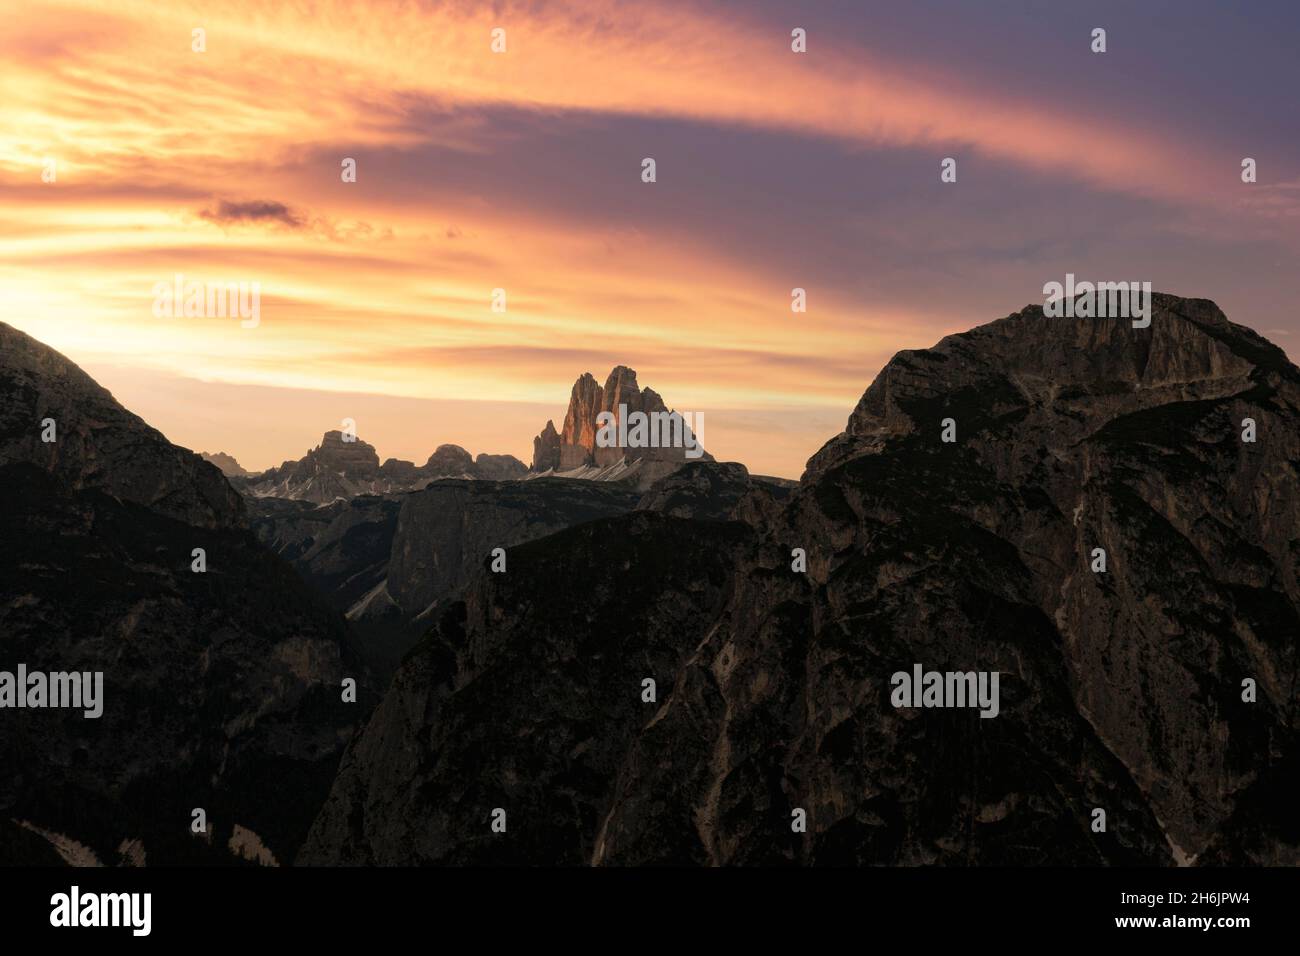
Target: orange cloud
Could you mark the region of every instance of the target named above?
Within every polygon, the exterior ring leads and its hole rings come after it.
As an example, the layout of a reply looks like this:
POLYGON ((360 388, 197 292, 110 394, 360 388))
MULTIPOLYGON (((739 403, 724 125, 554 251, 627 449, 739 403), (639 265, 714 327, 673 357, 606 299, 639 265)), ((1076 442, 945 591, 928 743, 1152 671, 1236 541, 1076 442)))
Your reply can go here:
MULTIPOLYGON (((653 369, 653 386, 682 408, 849 408, 893 350, 931 344, 953 321, 936 308, 890 309, 852 289, 818 288, 810 313, 791 314, 788 279, 692 234, 689 222, 644 229, 594 218, 578 227, 519 194, 413 196, 399 187, 351 189, 338 183, 337 160, 367 150, 412 151, 427 145, 485 159, 517 145, 483 111, 500 106, 572 123, 618 116, 774 131, 842 145, 935 148, 962 149, 1114 190, 1173 202, 1208 196, 1238 214, 1284 217, 1292 193, 1262 191, 1246 206, 1209 187, 1221 173, 1172 134, 1059 111, 1026 95, 990 95, 970 83, 907 63, 864 58, 832 36, 815 36, 809 55, 790 54, 788 35, 696 6, 607 2, 372 4, 227 2, 40 0, 10 10, 0 49, 0 272, 12 322, 81 361, 210 383, 446 401, 471 395, 561 406, 574 376, 622 362, 653 369), (196 281, 259 283, 263 315, 257 329, 224 319, 157 319, 150 310, 152 288, 180 273, 196 281), (506 29, 506 53, 490 51, 491 30, 506 29), (505 288, 508 311, 492 312, 490 297, 505 288), (440 106, 435 129, 420 124, 431 103, 440 106), (205 52, 191 50, 193 30, 205 30, 205 52), (56 182, 41 181, 48 160, 56 161, 56 182)), ((812 432, 791 444, 812 452, 825 434, 812 432)))
MULTIPOLYGON (((274 5, 235 0, 215 6, 190 0, 119 0, 107 13, 97 1, 24 5, 0 49, 7 62, 6 113, 16 121, 0 142, 0 168, 32 169, 46 153, 64 156, 71 174, 165 178, 165 166, 182 160, 213 171, 286 161, 292 152, 314 145, 414 144, 422 137, 403 122, 413 98, 428 97, 460 104, 511 104, 532 108, 680 117, 789 130, 865 144, 899 146, 965 144, 994 157, 1136 193, 1187 198, 1218 177, 1188 146, 1151 129, 1119 127, 1111 118, 1073 115, 1029 97, 971 89, 969 79, 863 57, 830 37, 816 37, 810 54, 792 55, 788 36, 760 30, 738 18, 687 6, 603 2, 370 4, 364 14, 344 0, 274 5), (507 52, 494 55, 489 46, 493 28, 506 30, 507 52), (191 30, 206 30, 206 52, 191 52, 191 30)), ((478 149, 471 120, 459 145, 478 149)))

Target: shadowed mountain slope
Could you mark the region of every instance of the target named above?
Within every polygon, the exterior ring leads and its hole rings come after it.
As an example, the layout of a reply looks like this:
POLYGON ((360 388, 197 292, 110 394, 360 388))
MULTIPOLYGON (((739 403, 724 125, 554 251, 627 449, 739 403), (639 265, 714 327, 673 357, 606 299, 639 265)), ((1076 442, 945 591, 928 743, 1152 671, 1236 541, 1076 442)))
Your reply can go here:
MULTIPOLYGON (((303 862, 447 862, 787 864, 1300 863, 1300 831, 1285 793, 1297 777, 1296 646, 1300 618, 1300 373, 1279 350, 1205 301, 1158 295, 1149 329, 1112 319, 1048 319, 1035 307, 891 360, 864 395, 844 431, 816 454, 789 501, 744 509, 742 522, 676 518, 639 510, 511 549, 507 574, 481 574, 404 663, 383 703, 354 743, 299 859, 303 862), (969 707, 904 708, 891 703, 891 675, 925 670, 999 673, 999 714, 988 720, 969 707), (491 831, 494 808, 508 812, 507 832, 491 831), (657 698, 644 700, 644 679, 655 680, 657 698), (808 832, 791 828, 802 809, 808 832)), ((725 501, 731 515, 744 496, 716 493, 738 477, 698 475, 660 501, 725 501)))
POLYGON ((0 818, 8 822, 0 852, 31 860, 33 833, 55 845, 81 845, 71 858, 158 863, 232 861, 262 848, 281 861, 291 860, 328 787, 345 743, 374 700, 359 663, 345 650, 345 621, 309 591, 288 565, 259 545, 243 524, 243 502, 213 465, 167 442, 60 355, 6 327, 0 327, 0 491, 7 504, 0 512, 0 672, 102 674, 102 717, 86 719, 81 708, 0 708, 0 818), (360 681, 359 704, 341 701, 344 677, 360 681), (195 807, 207 812, 208 833, 191 833, 195 807), (40 442, 45 416, 58 421, 53 443, 40 442))

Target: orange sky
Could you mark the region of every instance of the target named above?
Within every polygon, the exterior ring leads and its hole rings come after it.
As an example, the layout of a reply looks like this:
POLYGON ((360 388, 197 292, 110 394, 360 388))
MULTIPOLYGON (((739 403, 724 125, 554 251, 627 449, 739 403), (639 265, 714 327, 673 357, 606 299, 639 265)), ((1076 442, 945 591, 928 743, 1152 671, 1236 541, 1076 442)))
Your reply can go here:
POLYGON ((798 476, 805 461, 843 422, 876 371, 895 352, 1019 309, 1079 262, 1129 269, 1133 252, 1080 241, 1078 249, 1022 248, 1017 234, 1042 211, 1026 208, 1024 220, 988 212, 998 195, 964 183, 986 171, 1020 203, 1029 184, 1068 190, 1072 210, 1104 201, 1154 212, 1164 245, 1186 244, 1182 257, 1136 265, 1160 289, 1240 302, 1245 318, 1286 347, 1291 325, 1267 315, 1294 287, 1180 288, 1209 276, 1199 260, 1227 261, 1201 233, 1228 225, 1237 255, 1265 246, 1293 264, 1297 198, 1294 180, 1265 182, 1245 195, 1234 178, 1238 144, 1206 149, 1188 123, 1151 124, 1138 109, 1055 101, 995 73, 973 76, 943 58, 865 49, 851 36, 813 28, 808 55, 789 52, 789 17, 764 6, 657 3, 203 3, 121 1, 5 4, 0 51, 0 272, 8 321, 77 360, 128 406, 184 446, 229 452, 254 470, 300 455, 347 416, 384 456, 423 460, 440 441, 530 459, 532 437, 550 416, 559 423, 574 378, 628 363, 677 409, 707 412, 709 451, 763 473, 798 476), (260 284, 260 323, 153 315, 154 287, 180 273, 188 280, 260 284), (937 193, 938 158, 958 154, 964 167, 957 202, 937 193), (899 156, 900 181, 851 175, 854 162, 887 164, 899 156), (790 313, 790 288, 808 288, 809 312, 790 313), (658 183, 640 182, 642 157, 657 158, 658 183), (340 181, 342 158, 357 158, 358 182, 340 181), (506 29, 506 52, 491 52, 492 28, 506 29), (857 193, 877 193, 877 208, 852 208, 857 193), (494 288, 506 290, 506 312, 490 310, 494 288), (206 52, 191 50, 193 28, 206 30, 206 52))

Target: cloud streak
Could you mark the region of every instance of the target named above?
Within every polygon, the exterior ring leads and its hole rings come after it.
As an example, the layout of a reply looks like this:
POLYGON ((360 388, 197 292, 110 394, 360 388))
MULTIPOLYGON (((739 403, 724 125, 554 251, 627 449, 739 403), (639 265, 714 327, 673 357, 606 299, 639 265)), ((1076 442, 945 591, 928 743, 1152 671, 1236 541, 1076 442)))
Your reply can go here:
POLYGON ((264 222, 275 223, 294 229, 301 228, 304 224, 304 218, 288 208, 285 204, 273 201, 259 200, 240 202, 220 200, 215 209, 209 208, 199 211, 200 218, 219 224, 260 223, 264 222))
MULTIPOLYGON (((1221 133, 1178 95, 1179 83, 1207 86, 1195 63, 1161 58, 1164 82, 1137 82, 1122 30, 1111 61, 1080 52, 1079 25, 1065 12, 1035 18, 1033 41, 1059 44, 1071 67, 1040 89, 1032 74, 1055 56, 1041 50, 1014 64, 987 16, 964 12, 954 20, 969 37, 960 56, 934 40, 930 7, 900 10, 883 33, 855 2, 809 9, 810 53, 792 55, 784 4, 664 2, 379 2, 367 5, 318 0, 293 4, 39 0, 13 10, 0 40, 0 264, 10 322, 123 380, 145 372, 219 386, 444 402, 469 396, 561 407, 574 376, 630 363, 676 406, 810 412, 803 431, 785 441, 780 473, 795 475, 826 435, 826 408, 849 409, 888 356, 1023 306, 1064 272, 1149 279, 1159 288, 1218 299, 1234 319, 1289 333, 1298 285, 1286 268, 1300 250, 1300 171, 1284 155, 1297 136, 1278 127, 1251 137, 1248 118, 1271 112, 1256 104, 1221 133), (217 320, 155 320, 149 290, 179 272, 199 281, 260 283, 263 321, 255 331, 217 320), (1245 151, 1260 152, 1261 183, 1245 188, 1237 170, 1245 151), (656 156, 661 176, 652 187, 638 180, 642 157, 656 156), (958 158, 959 183, 938 182, 939 158, 958 158), (789 311, 794 286, 808 290, 809 312, 789 311), (506 29, 507 52, 490 51, 492 28, 506 29), (340 181, 343 159, 357 160, 357 182, 340 181), (191 51, 193 28, 206 29, 207 52, 191 51), (493 289, 506 291, 508 310, 492 311, 493 289), (57 162, 57 182, 42 181, 48 160, 57 162), (1066 78, 1090 94, 1073 98, 1066 78)), ((1223 97, 1269 96, 1241 59, 1213 67, 1223 97)), ((136 390, 145 418, 168 412, 136 390)), ((292 434, 316 434, 316 424, 295 418, 292 434)))

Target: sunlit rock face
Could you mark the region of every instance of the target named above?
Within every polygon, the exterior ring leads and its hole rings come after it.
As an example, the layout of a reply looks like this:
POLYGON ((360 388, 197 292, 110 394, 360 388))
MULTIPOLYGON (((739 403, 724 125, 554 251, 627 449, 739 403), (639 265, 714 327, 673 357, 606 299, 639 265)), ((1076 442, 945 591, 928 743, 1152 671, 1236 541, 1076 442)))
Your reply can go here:
POLYGON ((668 447, 600 444, 601 414, 608 414, 611 423, 625 422, 634 415, 667 414, 671 411, 653 389, 639 387, 635 370, 620 365, 612 369, 603 388, 590 373, 584 373, 574 384, 562 430, 557 432, 551 420, 534 440, 533 472, 544 473, 550 472, 592 480, 618 480, 645 491, 656 481, 692 460, 713 461, 703 449, 688 454, 687 439, 668 447))

